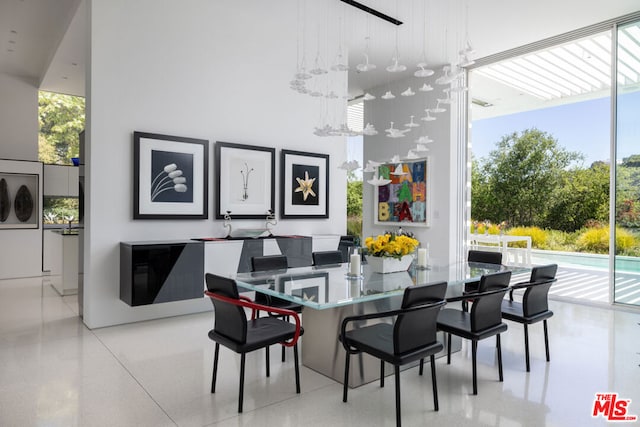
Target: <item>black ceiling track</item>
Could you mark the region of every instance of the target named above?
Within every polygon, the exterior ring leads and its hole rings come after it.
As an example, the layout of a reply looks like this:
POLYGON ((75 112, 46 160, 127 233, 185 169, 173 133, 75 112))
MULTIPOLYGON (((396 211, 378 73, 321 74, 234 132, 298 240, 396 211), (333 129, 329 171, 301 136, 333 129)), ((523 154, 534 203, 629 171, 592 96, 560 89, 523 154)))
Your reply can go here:
POLYGON ((343 2, 373 15, 379 18, 398 26, 403 24, 403 22, 389 16, 367 6, 361 3, 351 0, 340 0, 343 2))

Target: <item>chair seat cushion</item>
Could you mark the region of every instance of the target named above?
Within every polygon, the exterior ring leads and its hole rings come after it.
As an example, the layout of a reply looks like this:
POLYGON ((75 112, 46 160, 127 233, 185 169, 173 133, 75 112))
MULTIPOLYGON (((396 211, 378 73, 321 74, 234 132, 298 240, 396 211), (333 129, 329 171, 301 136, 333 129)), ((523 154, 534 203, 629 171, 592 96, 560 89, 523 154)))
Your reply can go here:
MULTIPOLYGON (((245 343, 240 343, 216 332, 213 330, 209 331, 208 335, 210 339, 238 353, 245 353, 274 344, 289 340, 294 337, 296 325, 274 317, 264 317, 247 321, 247 338, 245 343)), ((305 332, 301 327, 300 336, 305 332)))
POLYGON ((528 316, 524 316, 522 303, 508 300, 503 300, 501 309, 503 318, 520 323, 532 324, 544 320, 553 316, 553 311, 548 310, 528 316))
POLYGON ((471 331, 471 317, 469 313, 454 309, 444 309, 439 313, 437 323, 439 330, 459 336, 466 339, 481 340, 488 337, 499 334, 506 331, 508 327, 505 323, 501 323, 495 326, 478 331, 471 331))
POLYGON ((443 344, 437 341, 430 344, 404 353, 398 354, 394 353, 393 340, 393 325, 385 323, 379 323, 374 325, 352 330, 346 332, 346 341, 350 346, 394 365, 403 365, 430 355, 437 353, 443 349, 443 344))

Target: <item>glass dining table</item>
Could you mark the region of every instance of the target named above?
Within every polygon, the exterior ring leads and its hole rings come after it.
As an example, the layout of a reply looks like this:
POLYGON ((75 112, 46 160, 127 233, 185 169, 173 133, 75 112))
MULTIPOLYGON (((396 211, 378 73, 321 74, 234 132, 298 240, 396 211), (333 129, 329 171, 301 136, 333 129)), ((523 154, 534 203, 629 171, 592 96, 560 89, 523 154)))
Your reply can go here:
MULTIPOLYGON (((511 269, 514 273, 527 271, 526 267, 509 267, 501 265, 462 262, 445 265, 432 265, 426 270, 419 269, 412 265, 408 271, 383 274, 371 271, 368 264, 362 265, 362 276, 355 278, 348 276, 349 264, 300 267, 283 270, 236 274, 231 276, 241 289, 263 293, 303 305, 302 321, 305 332, 302 341, 302 363, 307 367, 343 383, 345 352, 338 338, 342 320, 348 316, 396 309, 400 307, 402 296, 405 288, 421 284, 444 282, 448 284, 446 298, 450 305, 461 301, 465 283, 476 281, 484 274, 511 269)), ((353 358, 349 382, 350 386, 355 387, 378 379, 380 374, 379 361, 367 355, 353 358)), ((452 341, 452 351, 460 350, 461 343, 460 339, 452 341)))

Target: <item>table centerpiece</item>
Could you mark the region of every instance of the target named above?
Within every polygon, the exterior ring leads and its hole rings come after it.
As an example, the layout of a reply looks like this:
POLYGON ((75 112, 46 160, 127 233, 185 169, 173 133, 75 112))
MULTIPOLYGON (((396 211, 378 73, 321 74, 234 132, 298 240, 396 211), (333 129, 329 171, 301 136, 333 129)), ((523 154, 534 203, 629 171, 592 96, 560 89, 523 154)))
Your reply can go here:
POLYGON ((368 237, 364 240, 368 255, 367 260, 373 272, 382 273, 388 273, 402 271, 406 271, 413 260, 413 253, 419 245, 419 241, 407 233, 403 233, 385 232, 385 234, 375 237, 368 237))

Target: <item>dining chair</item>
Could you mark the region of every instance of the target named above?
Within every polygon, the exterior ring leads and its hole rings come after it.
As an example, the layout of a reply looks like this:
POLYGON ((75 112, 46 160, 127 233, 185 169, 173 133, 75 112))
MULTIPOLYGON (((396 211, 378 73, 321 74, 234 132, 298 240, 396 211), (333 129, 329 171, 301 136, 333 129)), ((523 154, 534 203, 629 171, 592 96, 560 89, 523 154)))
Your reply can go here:
POLYGON ((478 292, 464 297, 474 300, 470 312, 456 309, 445 309, 440 312, 437 322, 438 329, 447 334, 447 364, 451 364, 451 335, 456 335, 472 341, 472 360, 473 394, 477 395, 477 349, 478 341, 491 337, 496 335, 496 344, 499 373, 499 380, 503 382, 503 376, 500 333, 507 331, 507 325, 502 322, 501 311, 501 302, 507 292, 511 275, 511 271, 505 271, 481 276, 478 292))
POLYGON ((342 255, 341 251, 337 250, 335 251, 323 251, 313 252, 312 255, 313 260, 313 264, 317 266, 337 264, 342 264, 342 255))
POLYGON ((240 366, 238 413, 242 413, 243 405, 245 366, 245 355, 250 352, 264 348, 266 349, 266 376, 270 377, 269 360, 269 346, 279 343, 286 347, 293 347, 296 388, 296 393, 300 394, 300 385, 297 340, 304 332, 301 326, 299 316, 294 311, 258 304, 243 296, 239 295, 235 280, 207 273, 205 277, 207 289, 204 294, 211 298, 214 308, 214 315, 215 321, 214 328, 208 332, 208 337, 216 343, 214 356, 211 393, 215 393, 220 344, 241 355, 240 366), (263 310, 293 317, 295 324, 272 316, 261 318, 255 318, 255 310, 263 310), (251 321, 247 319, 244 307, 252 309, 251 321))
MULTIPOLYGON (((502 262, 502 253, 500 252, 491 251, 469 250, 467 258, 467 262, 481 263, 488 264, 500 265, 502 262)), ((465 293, 473 292, 477 292, 479 285, 479 280, 478 281, 465 283, 464 288, 465 293)), ((468 306, 469 300, 462 300, 462 306, 464 311, 468 311, 468 306)))
MULTIPOLYGON (((270 256, 256 256, 251 258, 252 271, 256 272, 265 271, 272 271, 285 270, 289 267, 286 255, 272 255, 270 256)), ((302 313, 302 306, 300 305, 284 299, 256 292, 255 297, 255 301, 256 303, 293 311, 297 313, 302 313)), ((285 351, 283 347, 281 359, 283 363, 285 360, 285 351)), ((276 317, 283 317, 285 321, 289 321, 289 316, 278 316, 276 313, 276 317)), ((256 317, 259 317, 260 312, 259 309, 256 313, 256 317)), ((271 312, 272 316, 276 312, 271 312)))
POLYGON ((342 255, 342 262, 349 262, 349 257, 352 251, 355 246, 355 242, 351 236, 342 236, 340 240, 338 245, 338 249, 342 255))
POLYGON ((548 363, 550 359, 547 323, 547 319, 553 316, 553 312, 548 307, 548 293, 551 286, 556 280, 557 264, 551 264, 533 268, 529 282, 523 282, 512 285, 509 294, 509 299, 502 300, 502 318, 508 320, 523 324, 524 329, 525 349, 526 371, 530 373, 530 361, 529 348, 528 325, 542 321, 543 323, 546 357, 548 363), (513 297, 514 291, 525 289, 521 302, 514 301, 513 297))
POLYGON ((502 264, 502 253, 500 252, 490 251, 470 250, 468 251, 467 262, 473 262, 489 264, 502 264))
POLYGON ((434 405, 435 412, 439 410, 438 403, 435 359, 434 355, 443 349, 443 344, 436 339, 436 322, 439 312, 446 303, 444 297, 447 286, 446 282, 405 287, 401 308, 396 310, 345 317, 341 326, 340 340, 346 352, 345 369, 343 388, 343 402, 347 402, 350 358, 352 354, 366 353, 380 359, 380 386, 384 388, 384 362, 394 365, 396 404, 396 425, 401 426, 400 366, 430 356, 434 405), (355 329, 347 330, 348 325, 355 321, 379 319, 380 322, 355 329), (395 317, 394 323, 388 323, 388 319, 395 317))

